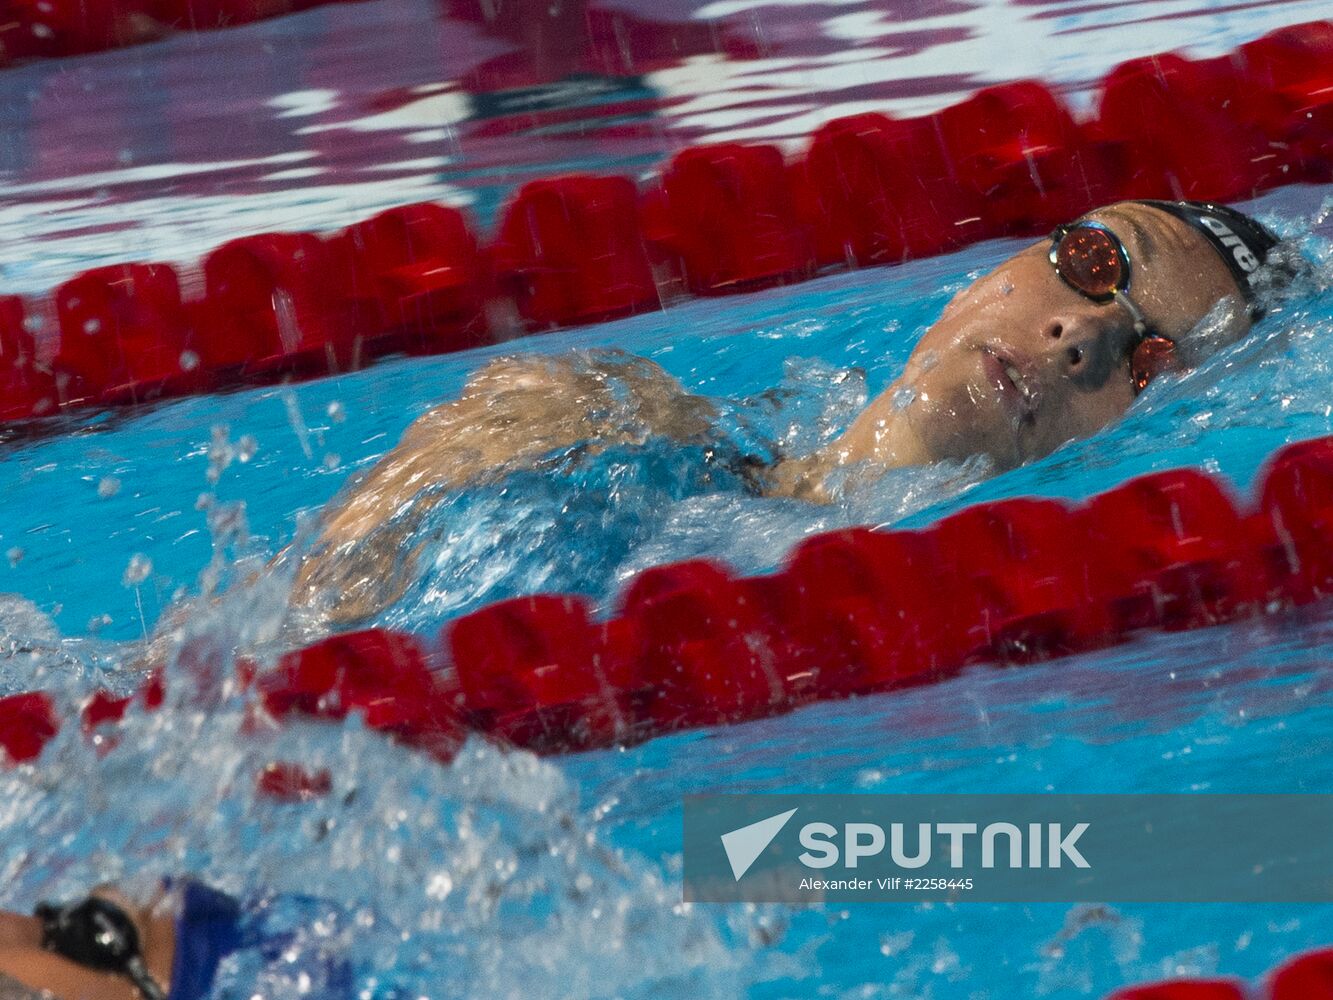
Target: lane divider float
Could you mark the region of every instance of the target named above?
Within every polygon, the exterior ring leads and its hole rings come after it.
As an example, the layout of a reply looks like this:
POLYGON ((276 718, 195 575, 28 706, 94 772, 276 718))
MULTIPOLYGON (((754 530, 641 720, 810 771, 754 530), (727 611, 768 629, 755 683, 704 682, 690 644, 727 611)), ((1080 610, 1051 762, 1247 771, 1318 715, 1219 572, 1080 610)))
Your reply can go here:
MULTIPOLYGON (((509 199, 491 239, 482 239, 465 212, 431 202, 400 206, 333 234, 270 232, 233 240, 211 251, 190 274, 166 262, 135 262, 85 271, 44 295, 0 298, 0 422, 23 422, 90 407, 122 406, 282 379, 308 378, 359 369, 388 354, 441 354, 532 333, 657 310, 683 297, 722 295, 795 282, 835 269, 900 263, 991 238, 1037 234, 1102 203, 1132 197, 1236 200, 1288 183, 1333 182, 1333 22, 1319 21, 1281 29, 1214 59, 1192 60, 1173 54, 1128 61, 1104 78, 1096 116, 1081 124, 1046 86, 1029 80, 992 87, 936 114, 911 120, 867 113, 831 121, 790 161, 774 146, 727 143, 684 149, 649 180, 580 175, 528 182, 509 199)), ((39 419, 38 433, 62 430, 39 419)))
POLYGON ((211 30, 252 23, 346 0, 6 0, 0 12, 0 67, 33 59, 58 58, 104 51, 154 41, 177 32, 211 30))
MULTIPOLYGON (((694 559, 646 569, 626 585, 610 618, 598 619, 590 598, 573 594, 537 594, 494 603, 447 623, 435 638, 376 628, 328 637, 265 666, 244 660, 237 666, 258 726, 298 717, 337 721, 359 712, 368 727, 447 761, 471 732, 547 755, 638 743, 670 732, 778 715, 807 704, 938 682, 973 664, 1026 664, 1112 646, 1143 630, 1176 631, 1206 627, 1311 604, 1333 595, 1333 436, 1290 444, 1269 460, 1254 504, 1237 504, 1227 483, 1201 470, 1177 469, 1141 476, 1078 504, 1021 497, 967 507, 920 531, 843 528, 805 539, 773 574, 742 576, 715 560, 694 559)), ((34 760, 60 727, 55 701, 34 691, 0 700, 0 746, 12 763, 34 760)), ((132 698, 96 693, 79 710, 85 732, 107 736, 130 708, 151 712, 165 701, 160 671, 132 698)), ((187 647, 173 669, 189 671, 197 652, 187 647)))
MULTIPOLYGON (((498 602, 448 623, 435 640, 381 629, 338 635, 284 655, 271 668, 242 660, 235 667, 249 699, 246 727, 259 730, 295 718, 338 722, 357 712, 367 727, 447 763, 470 732, 543 753, 573 752, 630 743, 683 729, 771 716, 809 703, 937 682, 974 663, 1026 663, 1109 646, 1139 631, 1200 628, 1308 605, 1333 595, 1333 436, 1290 444, 1269 459, 1253 504, 1237 505, 1226 483, 1202 471, 1179 469, 1144 475, 1078 504, 1023 497, 967 507, 918 532, 843 529, 803 540, 774 574, 744 577, 711 560, 692 560, 648 569, 628 584, 612 617, 599 622, 585 596, 546 593, 498 602)), ((1126 987, 1106 1000, 1333 1000, 1333 949, 1295 956, 1253 989, 1235 979, 1179 979, 1126 987)), ((0 758, 13 767, 34 761, 60 729, 62 705, 46 692, 27 692, 0 699, 0 758)), ((78 709, 82 732, 100 749, 116 744, 127 711, 154 712, 166 701, 164 674, 157 670, 132 697, 96 692, 78 709)), ((282 803, 308 802, 334 789, 330 771, 279 759, 263 766, 254 779, 257 794, 282 803)), ((193 650, 186 648, 173 669, 189 671, 193 650)))

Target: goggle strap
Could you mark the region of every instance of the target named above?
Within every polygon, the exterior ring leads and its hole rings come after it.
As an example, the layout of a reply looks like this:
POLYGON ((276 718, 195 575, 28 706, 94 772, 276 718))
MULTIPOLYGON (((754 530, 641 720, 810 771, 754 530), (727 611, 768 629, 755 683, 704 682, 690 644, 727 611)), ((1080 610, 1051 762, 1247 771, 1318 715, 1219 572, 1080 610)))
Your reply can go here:
POLYGON ((1134 323, 1133 329, 1138 338, 1143 339, 1149 335, 1150 328, 1144 315, 1123 290, 1117 288, 1113 293, 1115 301, 1128 311, 1134 323))

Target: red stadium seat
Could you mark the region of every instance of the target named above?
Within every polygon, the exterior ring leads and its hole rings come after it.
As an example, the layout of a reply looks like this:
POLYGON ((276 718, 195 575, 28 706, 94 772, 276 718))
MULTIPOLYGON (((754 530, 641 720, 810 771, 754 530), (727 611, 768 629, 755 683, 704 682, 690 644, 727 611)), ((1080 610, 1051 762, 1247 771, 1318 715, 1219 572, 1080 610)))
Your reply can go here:
POLYGON ((537 181, 524 186, 505 210, 492 251, 497 283, 514 298, 521 316, 534 329, 593 322, 661 307, 639 224, 635 188, 630 180, 620 177, 572 176, 550 181, 537 181))
POLYGON ((176 271, 166 264, 128 264, 93 269, 57 287, 54 296, 60 330, 59 347, 52 366, 58 378, 63 402, 128 403, 203 389, 204 376, 198 356, 191 347, 192 338, 176 271))
POLYGON ((644 207, 648 237, 664 260, 681 269, 685 287, 694 294, 711 295, 800 280, 814 272, 814 250, 799 218, 782 154, 775 147, 724 144, 686 149, 674 157, 661 178, 660 187, 645 194, 644 207))
POLYGON ((1215 624, 1260 611, 1263 603, 1263 574, 1259 555, 1242 517, 1219 482, 1202 472, 1185 469, 1146 475, 1091 499, 1082 512, 1095 562, 1090 578, 1097 599, 1109 607, 1116 632, 1152 627, 1183 629, 1215 624))

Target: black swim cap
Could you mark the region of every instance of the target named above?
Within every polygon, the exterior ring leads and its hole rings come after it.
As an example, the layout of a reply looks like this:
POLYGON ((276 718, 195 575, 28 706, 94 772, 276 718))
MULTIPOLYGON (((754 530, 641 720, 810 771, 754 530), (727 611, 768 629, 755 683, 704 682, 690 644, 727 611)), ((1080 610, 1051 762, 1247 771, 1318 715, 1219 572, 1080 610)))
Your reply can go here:
POLYGON ((1180 201, 1139 200, 1137 204, 1144 204, 1168 213, 1187 223, 1202 234, 1227 266, 1246 300, 1253 306, 1255 296, 1254 277, 1268 260, 1269 253, 1280 239, 1266 227, 1250 217, 1227 206, 1204 202, 1180 201))

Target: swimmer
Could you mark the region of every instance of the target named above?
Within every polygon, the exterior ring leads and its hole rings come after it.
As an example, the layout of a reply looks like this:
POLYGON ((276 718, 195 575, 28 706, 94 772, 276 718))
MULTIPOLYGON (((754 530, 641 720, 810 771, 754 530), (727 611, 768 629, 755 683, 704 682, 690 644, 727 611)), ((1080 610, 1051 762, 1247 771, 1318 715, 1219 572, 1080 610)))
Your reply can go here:
POLYGON ((249 951, 266 964, 277 960, 310 979, 305 994, 322 997, 353 997, 356 989, 352 966, 336 946, 300 945, 304 930, 297 913, 305 912, 305 919, 325 919, 333 910, 330 903, 307 896, 267 895, 243 903, 194 879, 173 879, 160 886, 146 905, 138 905, 115 888, 99 888, 86 898, 65 904, 40 903, 31 916, 0 911, 0 1000, 190 1000, 201 1000, 212 993, 221 963, 235 952, 249 951), (293 946, 304 952, 299 969, 291 967, 293 946))
MULTIPOLYGON (((742 469, 759 493, 828 502, 832 474, 841 468, 872 476, 895 467, 985 456, 1001 471, 1041 458, 1071 439, 1087 437, 1123 415, 1146 385, 1164 371, 1185 369, 1245 335, 1260 312, 1255 296, 1266 285, 1290 276, 1290 265, 1268 260, 1278 238, 1251 218, 1224 206, 1182 202, 1130 201, 1095 210, 1015 255, 956 295, 915 347, 900 377, 866 407, 838 439, 814 454, 784 457, 762 468, 742 469)), ((294 601, 344 625, 367 618, 397 600, 409 585, 415 553, 403 553, 401 542, 444 492, 540 462, 573 447, 592 449, 659 436, 708 442, 716 409, 705 398, 690 394, 651 361, 612 353, 596 357, 532 357, 495 360, 471 376, 458 399, 429 411, 408 428, 398 445, 323 513, 317 539, 298 570, 294 601)))
MULTIPOLYGON (((229 955, 243 949, 257 949, 269 956, 291 943, 292 931, 270 932, 263 924, 263 904, 248 908, 224 893, 187 878, 164 886, 148 904, 140 907, 112 888, 97 889, 88 898, 63 905, 41 903, 32 916, 0 911, 0 1000, 201 1000, 210 993, 219 965, 229 955)), ((319 964, 324 996, 351 996, 351 969, 344 961, 323 956, 319 964)))

